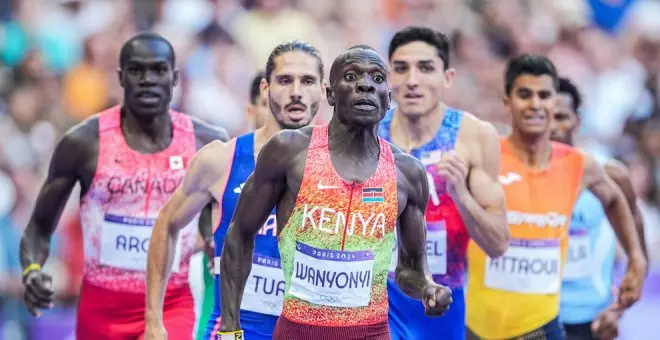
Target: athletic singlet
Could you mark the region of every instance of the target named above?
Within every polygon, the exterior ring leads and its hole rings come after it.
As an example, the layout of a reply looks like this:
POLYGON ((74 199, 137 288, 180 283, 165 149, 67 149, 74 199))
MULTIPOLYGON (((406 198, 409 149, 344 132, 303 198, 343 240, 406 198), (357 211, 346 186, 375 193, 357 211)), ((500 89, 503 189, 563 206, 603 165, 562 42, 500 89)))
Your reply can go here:
POLYGON ((348 183, 338 175, 331 161, 328 143, 328 124, 314 127, 309 147, 301 186, 291 215, 279 236, 279 244, 286 283, 286 289, 282 316, 295 323, 319 326, 352 326, 369 325, 387 321, 388 304, 386 283, 398 214, 396 169, 391 147, 385 140, 379 139, 380 149, 379 162, 375 173, 363 183, 348 183))
MULTIPOLYGON (((560 318, 563 323, 572 324, 589 323, 613 301, 612 286, 616 247, 616 240, 614 232, 607 219, 601 203, 590 191, 586 190, 581 194, 572 216, 569 234, 568 253, 564 269, 561 293, 560 318)), ((600 164, 604 165, 607 160, 596 157, 600 164)))
MULTIPOLYGON (((188 116, 171 110, 173 136, 170 145, 165 150, 152 154, 144 154, 130 148, 124 138, 121 128, 120 107, 116 106, 99 114, 99 143, 97 169, 89 189, 81 201, 81 223, 83 231, 85 265, 83 282, 109 291, 145 294, 147 254, 153 224, 159 211, 181 182, 189 162, 196 152, 196 146, 194 128, 188 116)), ((180 231, 170 278, 167 286, 168 290, 188 286, 188 270, 190 258, 195 251, 197 232, 197 217, 193 222, 180 231)))
POLYGON ((505 192, 507 208, 507 217, 511 235, 508 249, 504 255, 496 259, 491 259, 471 240, 468 247, 468 257, 467 314, 467 326, 479 337, 487 339, 503 339, 523 335, 540 327, 557 317, 559 312, 559 293, 561 284, 562 266, 565 258, 570 217, 577 199, 584 167, 584 157, 578 150, 565 145, 553 142, 551 159, 548 170, 532 170, 515 156, 506 138, 501 139, 502 159, 499 179, 505 192))
MULTIPOLYGON (((241 304, 240 319, 241 325, 247 339, 260 336, 267 338, 271 338, 277 319, 281 312, 285 285, 280 262, 277 239, 277 226, 275 216, 275 210, 273 210, 266 223, 260 230, 255 238, 255 245, 251 271, 246 284, 241 304)), ((220 208, 220 223, 214 228, 215 254, 214 264, 215 276, 215 306, 207 327, 206 339, 213 339, 221 324, 221 276, 219 263, 227 231, 240 194, 244 184, 255 168, 254 147, 254 133, 249 133, 232 140, 233 156, 232 161, 229 165, 220 208)))
MULTIPOLYGON (((451 198, 445 189, 445 178, 438 175, 437 166, 443 151, 454 150, 463 116, 462 111, 447 107, 441 126, 432 140, 419 148, 411 150, 411 154, 422 161, 427 170, 430 196, 425 216, 427 224, 427 236, 426 247, 428 267, 433 276, 434 281, 452 288, 453 304, 442 318, 431 318, 425 315, 423 306, 420 302, 409 297, 399 288, 394 279, 394 271, 396 267, 398 256, 397 242, 395 241, 388 280, 389 312, 389 322, 393 340, 404 339, 421 339, 431 338, 442 332, 444 339, 464 339, 465 313, 463 290, 466 260, 466 252, 469 236, 459 213, 451 198)), ((379 126, 379 136, 391 142, 391 124, 396 110, 389 110, 379 126)))
MULTIPOLYGON (((429 181, 430 197, 425 215, 427 223, 427 262, 435 282, 454 288, 463 288, 464 282, 466 252, 469 236, 459 213, 451 198, 445 189, 445 178, 438 175, 437 165, 443 152, 453 150, 455 146, 463 116, 463 112, 447 107, 441 126, 433 140, 417 149, 411 150, 410 154, 421 160, 426 167, 429 181)), ((391 123, 395 110, 389 110, 379 128, 379 135, 391 143, 391 123)), ((393 272, 396 267, 398 252, 396 241, 389 272, 393 272)))

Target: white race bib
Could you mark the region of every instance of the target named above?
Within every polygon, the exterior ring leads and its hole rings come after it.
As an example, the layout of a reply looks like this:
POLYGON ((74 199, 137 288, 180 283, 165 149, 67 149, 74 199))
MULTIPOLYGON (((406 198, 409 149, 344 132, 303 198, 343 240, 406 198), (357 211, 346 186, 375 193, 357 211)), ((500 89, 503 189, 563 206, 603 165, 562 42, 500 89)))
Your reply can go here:
POLYGON ((439 222, 427 222, 427 229, 426 252, 429 269, 433 275, 443 275, 447 273, 447 256, 446 252, 447 246, 447 234, 445 221, 441 221, 439 222))
POLYGON ((564 279, 569 281, 587 278, 592 276, 593 270, 591 248, 588 230, 581 228, 569 229, 569 233, 568 249, 565 267, 564 268, 564 279))
POLYGON ((314 304, 338 307, 358 307, 367 306, 371 299, 371 292, 373 276, 374 255, 372 251, 340 251, 315 248, 300 242, 296 242, 296 251, 294 257, 293 272, 289 294, 296 297, 314 304))
POLYGON ((285 291, 285 282, 280 260, 276 258, 255 254, 253 258, 251 271, 247 282, 245 288, 241 305, 241 309, 258 313, 279 316, 281 313, 283 305, 283 298, 285 291))
MULTIPOLYGON (((146 271, 147 259, 147 254, 153 225, 156 220, 148 218, 139 218, 106 214, 101 229, 100 264, 120 269, 135 271, 146 271)), ((180 236, 176 243, 172 272, 178 272, 181 260, 181 243, 180 236)))
MULTIPOLYGON (((428 267, 433 275, 444 275, 447 271, 447 256, 446 252, 447 246, 447 240, 446 221, 440 221, 438 222, 427 222, 427 228, 426 251, 428 267)), ((394 273, 398 260, 398 240, 395 236, 392 258, 390 264, 389 271, 394 273)))
POLYGON ((560 243, 558 239, 551 239, 525 240, 515 239, 510 241, 509 247, 504 255, 496 259, 487 258, 485 272, 485 285, 490 288, 520 293, 535 294, 554 294, 559 292, 561 281, 560 269, 561 259, 560 243))

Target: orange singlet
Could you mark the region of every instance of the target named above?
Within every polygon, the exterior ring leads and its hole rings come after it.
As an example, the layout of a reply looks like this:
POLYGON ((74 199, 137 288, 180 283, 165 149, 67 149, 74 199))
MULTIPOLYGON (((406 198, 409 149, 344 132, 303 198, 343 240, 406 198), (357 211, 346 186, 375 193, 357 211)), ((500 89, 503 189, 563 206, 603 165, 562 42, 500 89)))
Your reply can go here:
POLYGON ((531 332, 555 319, 559 312, 559 292, 561 285, 561 272, 565 258, 570 218, 577 199, 584 170, 584 158, 581 152, 569 146, 557 143, 552 144, 551 160, 547 169, 541 170, 532 169, 515 156, 507 139, 501 139, 502 163, 499 177, 505 191, 508 222, 511 234, 510 246, 504 255, 494 260, 489 258, 472 240, 468 247, 468 264, 467 313, 466 318, 468 328, 482 339, 507 339, 531 332))

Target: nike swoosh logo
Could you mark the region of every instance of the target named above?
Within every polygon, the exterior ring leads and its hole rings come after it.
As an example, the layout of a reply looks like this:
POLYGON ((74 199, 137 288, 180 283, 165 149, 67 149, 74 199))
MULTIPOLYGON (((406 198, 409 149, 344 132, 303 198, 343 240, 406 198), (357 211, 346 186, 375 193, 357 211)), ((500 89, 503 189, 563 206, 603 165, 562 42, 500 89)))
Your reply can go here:
POLYGON ((321 190, 332 189, 336 189, 340 187, 336 186, 324 185, 323 184, 319 182, 317 186, 318 189, 321 190))

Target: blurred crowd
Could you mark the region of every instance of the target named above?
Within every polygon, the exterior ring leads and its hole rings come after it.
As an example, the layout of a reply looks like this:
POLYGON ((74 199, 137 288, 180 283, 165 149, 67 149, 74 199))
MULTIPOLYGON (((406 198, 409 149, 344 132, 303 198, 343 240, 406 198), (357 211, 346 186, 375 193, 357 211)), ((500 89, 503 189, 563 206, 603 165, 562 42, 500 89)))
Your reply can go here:
MULTIPOLYGON (((504 66, 508 58, 522 52, 545 53, 555 62, 562 76, 569 77, 580 89, 583 96, 581 145, 593 152, 617 158, 628 165, 646 225, 646 237, 653 267, 660 267, 660 189, 660 58, 660 2, 653 0, 332 0, 17 0, 0 2, 0 194, 0 339, 41 338, 34 329, 50 323, 52 328, 43 339, 59 339, 56 329, 70 327, 82 270, 81 233, 77 213, 77 192, 73 194, 57 232, 47 269, 55 273, 60 308, 38 321, 28 317, 21 306, 22 290, 17 244, 47 170, 51 152, 60 135, 79 121, 123 100, 116 73, 120 45, 138 30, 152 29, 169 39, 175 48, 181 76, 172 107, 225 128, 233 136, 252 130, 253 123, 246 113, 252 78, 264 65, 270 51, 276 44, 293 39, 307 40, 321 50, 327 71, 335 56, 351 45, 367 44, 386 55, 390 37, 399 29, 410 24, 430 26, 451 36, 453 53, 450 66, 457 68, 457 76, 445 100, 448 104, 471 112, 494 123, 503 134, 507 132, 508 118, 502 104, 504 66)), ((326 104, 319 110, 318 122, 328 121, 331 110, 326 104)))

